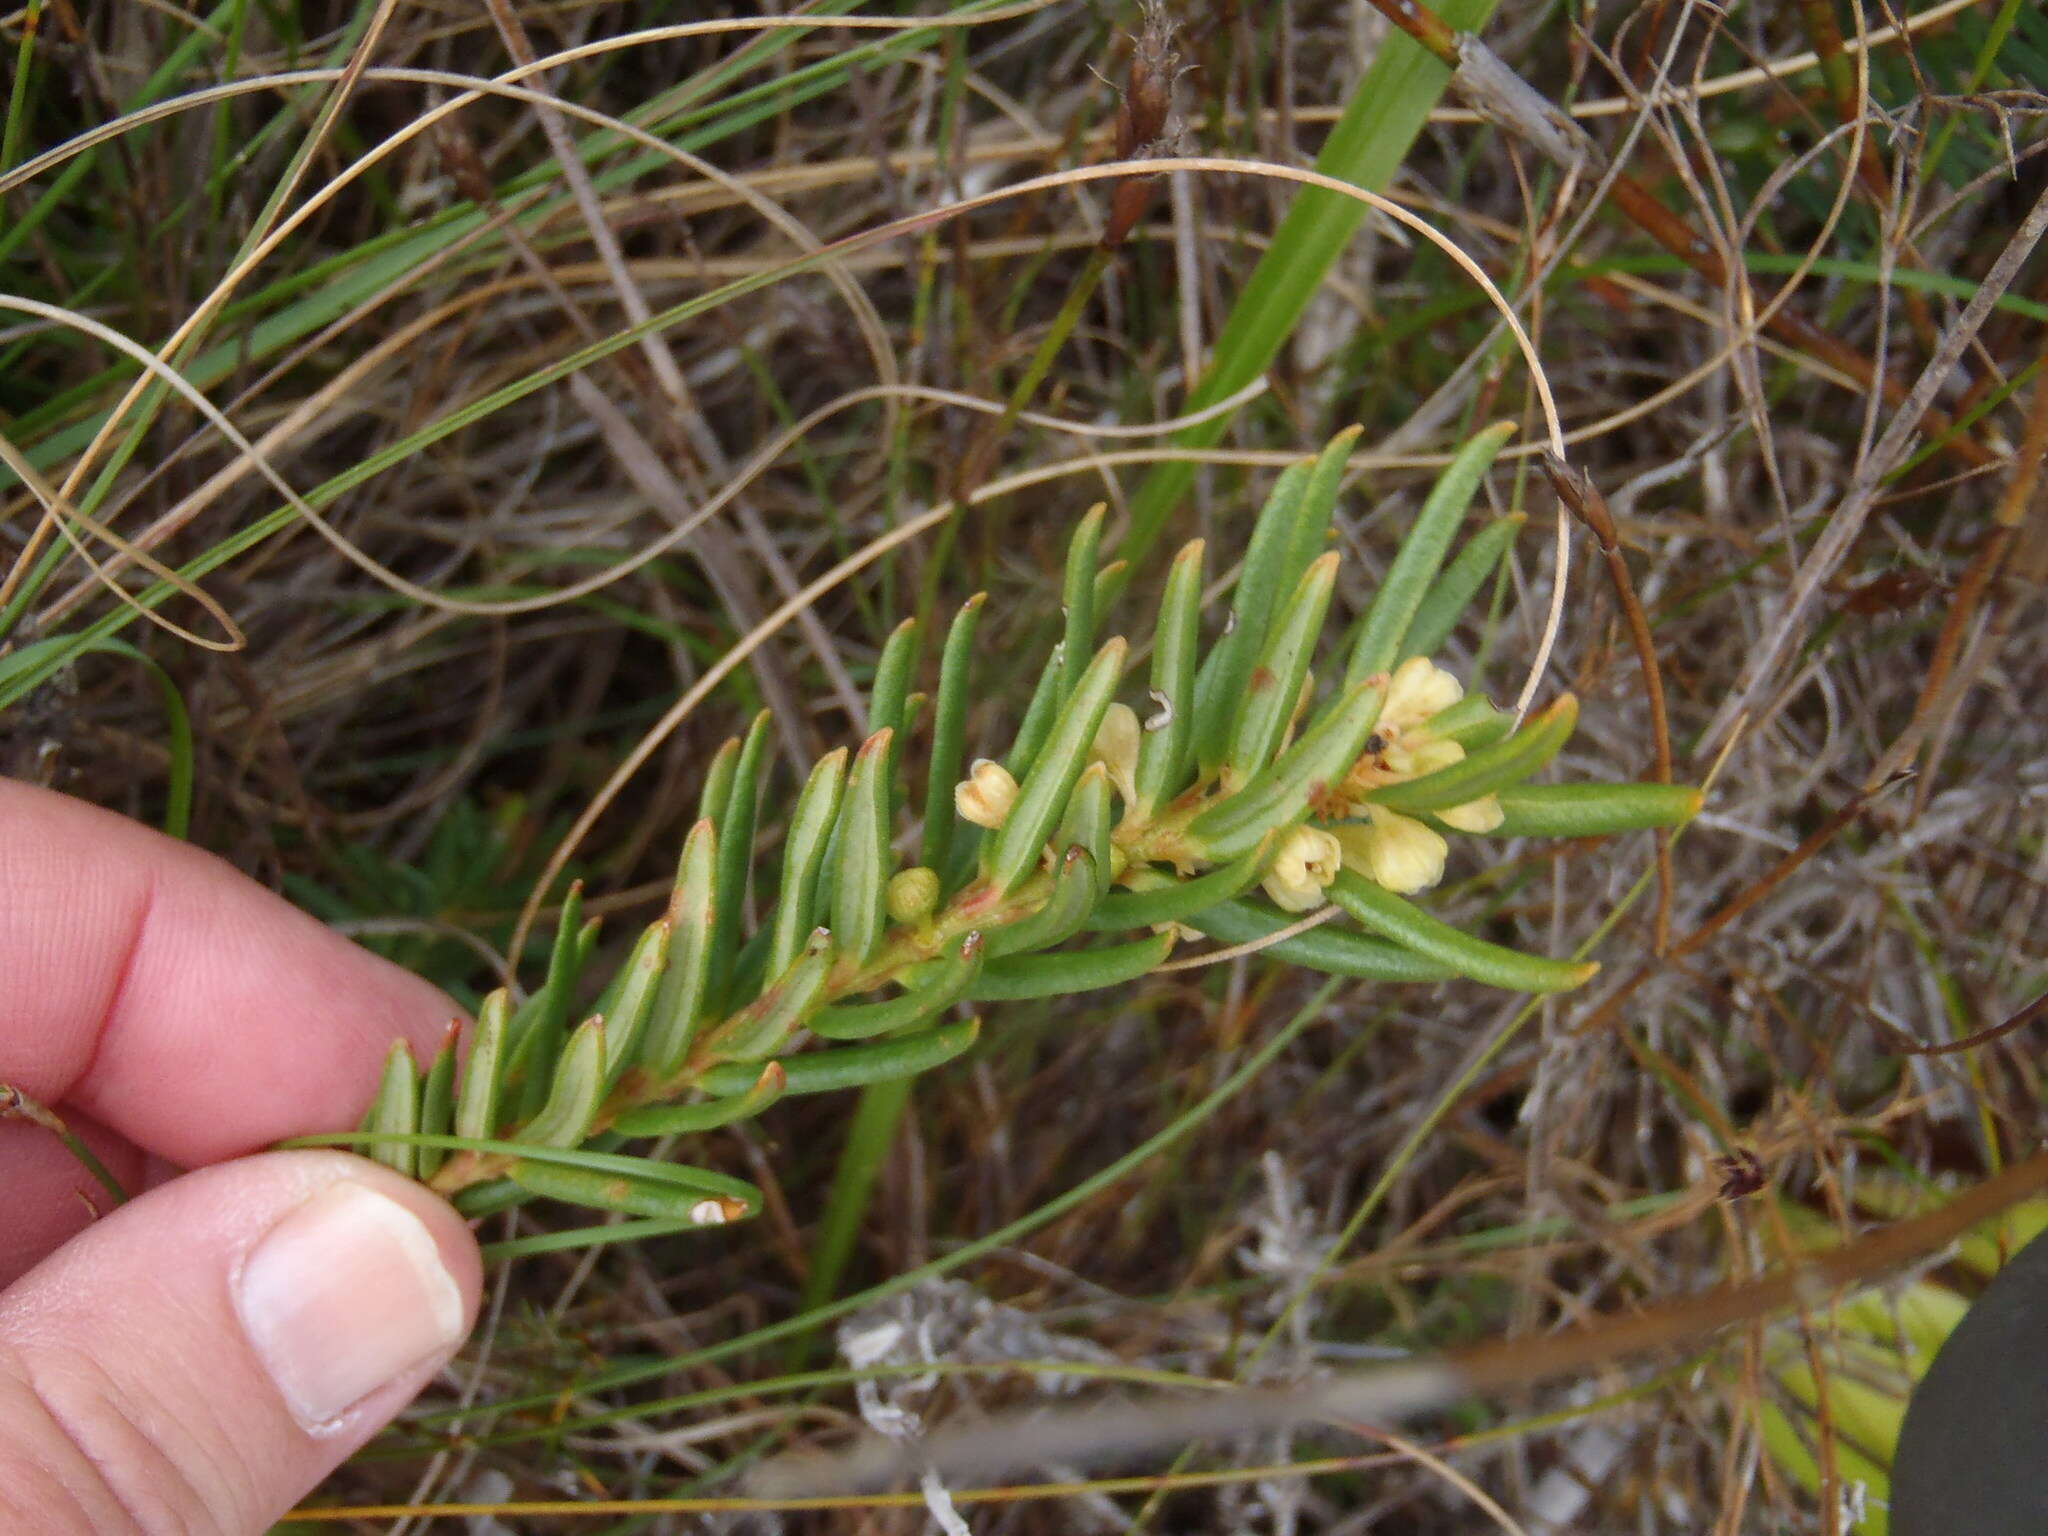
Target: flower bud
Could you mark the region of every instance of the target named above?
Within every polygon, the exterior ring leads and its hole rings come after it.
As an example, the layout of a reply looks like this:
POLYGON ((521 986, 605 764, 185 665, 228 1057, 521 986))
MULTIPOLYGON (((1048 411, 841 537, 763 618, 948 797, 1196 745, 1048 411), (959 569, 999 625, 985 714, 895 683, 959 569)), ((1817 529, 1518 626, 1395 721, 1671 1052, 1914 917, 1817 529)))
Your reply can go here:
POLYGON ((936 910, 941 889, 938 875, 929 867, 913 866, 897 872, 888 882, 885 899, 887 912, 892 922, 904 925, 920 924, 930 918, 936 910))
POLYGON ((1342 863, 1343 851, 1336 837, 1322 828, 1304 825, 1293 828, 1286 836, 1277 855, 1262 882, 1264 893, 1283 911, 1302 913, 1322 904, 1323 890, 1335 877, 1342 863))
POLYGON ((1140 749, 1141 727, 1134 710, 1121 702, 1108 705, 1091 747, 1091 760, 1104 763, 1109 771, 1111 782, 1127 806, 1135 805, 1137 798, 1135 774, 1140 749))
POLYGON ((1343 864, 1363 873, 1375 883, 1396 894, 1412 894, 1436 885, 1443 876, 1448 848, 1443 837, 1422 822, 1377 806, 1365 806, 1367 822, 1338 828, 1343 864))
POLYGON ((954 799, 956 812, 967 822, 989 829, 1000 828, 1018 794, 1018 783, 1001 764, 986 758, 973 762, 969 777, 955 786, 954 799))

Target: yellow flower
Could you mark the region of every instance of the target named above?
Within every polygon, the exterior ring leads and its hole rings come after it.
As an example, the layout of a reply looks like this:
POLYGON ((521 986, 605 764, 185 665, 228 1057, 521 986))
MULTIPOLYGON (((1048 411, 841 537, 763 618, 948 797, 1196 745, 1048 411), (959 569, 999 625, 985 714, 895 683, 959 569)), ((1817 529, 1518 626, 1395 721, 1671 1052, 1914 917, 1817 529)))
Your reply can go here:
POLYGON ((1381 725, 1396 730, 1420 723, 1462 699, 1462 686, 1455 677, 1426 658, 1418 656, 1402 662, 1391 675, 1380 718, 1381 725))
POLYGON ((1322 904, 1323 889, 1334 879, 1344 859, 1337 838, 1324 829, 1303 824, 1289 831, 1261 884, 1266 895, 1284 912, 1305 912, 1322 904))
POLYGON ((1489 833, 1499 827, 1504 819, 1504 813, 1496 795, 1489 794, 1479 799, 1436 811, 1437 818, 1455 829, 1470 833, 1489 833))
POLYGON ((1412 657, 1397 667, 1388 679, 1386 697, 1366 749, 1344 779, 1342 796, 1355 802, 1371 789, 1432 773, 1463 760, 1466 751, 1458 742, 1436 737, 1426 729, 1426 721, 1462 698, 1462 687, 1456 678, 1424 657, 1412 657))
POLYGON ((1448 849, 1444 837, 1420 821, 1374 805, 1363 806, 1365 822, 1341 825, 1334 830, 1345 867, 1358 871, 1382 887, 1399 894, 1412 894, 1436 885, 1443 876, 1448 849))
POLYGON ((1106 710, 1091 747, 1090 760, 1104 763, 1108 769, 1112 783, 1127 807, 1136 805, 1137 797, 1135 774, 1139 755, 1141 728, 1134 710, 1123 703, 1112 703, 1106 710))
POLYGON ((977 759, 972 766, 969 777, 956 785, 954 795, 956 811, 965 821, 994 830, 1002 825, 1018 794, 1018 786, 1013 776, 1000 764, 988 759, 977 759))

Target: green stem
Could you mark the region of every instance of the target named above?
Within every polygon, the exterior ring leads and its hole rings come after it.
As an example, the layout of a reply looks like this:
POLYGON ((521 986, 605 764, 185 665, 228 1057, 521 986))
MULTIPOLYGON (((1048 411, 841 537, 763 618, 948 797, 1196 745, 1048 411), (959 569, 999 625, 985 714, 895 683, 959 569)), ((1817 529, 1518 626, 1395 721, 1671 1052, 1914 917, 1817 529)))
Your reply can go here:
MULTIPOLYGON (((911 1100, 914 1079, 906 1077, 871 1084, 862 1090, 838 1160, 835 1175, 801 1295, 801 1304, 806 1312, 823 1307, 836 1294, 850 1262, 857 1237, 871 1204, 878 1178, 911 1100)), ((793 1340, 787 1363, 790 1370, 800 1367, 816 1346, 816 1336, 808 1333, 793 1340)))

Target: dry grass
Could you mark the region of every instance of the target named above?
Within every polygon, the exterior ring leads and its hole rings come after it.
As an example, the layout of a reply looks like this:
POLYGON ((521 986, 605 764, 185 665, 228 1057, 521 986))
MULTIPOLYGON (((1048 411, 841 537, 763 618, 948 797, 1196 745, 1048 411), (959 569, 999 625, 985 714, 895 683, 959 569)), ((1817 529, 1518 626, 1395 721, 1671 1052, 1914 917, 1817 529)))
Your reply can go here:
MULTIPOLYGON (((736 1463, 903 1406, 934 1422, 1127 1371, 1229 1377, 1284 1318, 1251 1374, 1275 1381, 1381 1353, 1547 1331, 1770 1268, 1792 1242, 1770 1199, 1721 1197, 1717 1156, 1753 1150, 1771 1191, 1855 1230, 1858 1173, 1877 1164, 1967 1184, 2039 1143, 2041 1023, 1941 1056, 1901 1051, 1999 1025, 2044 988, 2048 508, 2034 479, 2048 431, 2043 255, 2011 244, 2043 186, 2041 97, 2021 87, 2045 30, 2025 14, 1982 77, 1971 69, 2000 5, 1912 18, 1912 39, 1836 56, 1799 7, 1644 5, 1569 32, 1550 8, 1506 5, 1486 39, 1551 101, 1574 100, 1600 154, 1570 174, 1458 111, 1425 132, 1394 190, 1520 302, 1579 466, 1604 492, 1663 673, 1677 777, 1713 783, 1706 815, 1676 843, 1667 953, 1659 957, 1647 836, 1541 848, 1457 872, 1437 903, 1525 949, 1568 953, 1620 908, 1593 987, 1528 1011, 1472 986, 1340 988, 1312 1025, 1184 1141, 1020 1240, 885 1304, 917 1340, 875 1357, 952 1373, 789 1391, 780 1345, 662 1373, 660 1363, 789 1315, 849 1106, 805 1100, 700 1151, 770 1191, 765 1220, 730 1233, 524 1260, 500 1274, 486 1329, 431 1408, 467 1405, 458 1440, 422 1425, 343 1475, 337 1494, 422 1500, 715 1494, 736 1463), (1618 155, 1732 277, 1709 283, 1617 211, 1602 161, 1618 155), (1740 72, 1813 48, 1833 66, 1777 83, 1740 72), (998 1372, 1013 1359, 1068 1363, 1068 1377, 998 1372), (1967 425, 1914 436, 1922 403, 1967 425), (650 1397, 755 1388, 659 1411, 650 1397), (1844 351, 1897 387, 1857 388, 1844 351)), ((890 550, 804 607, 657 745, 567 857, 623 931, 664 886, 710 752, 764 703, 791 758, 859 735, 859 692, 894 621, 987 590, 983 731, 1018 715, 1011 674, 1055 639, 1058 551, 1091 499, 1125 508, 1146 468, 1073 429, 1169 419, 1293 188, 1192 172, 1161 191, 1029 405, 999 436, 940 390, 1001 406, 1080 275, 1109 202, 1101 183, 1002 201, 778 279, 487 409, 317 504, 198 580, 246 643, 224 651, 130 622, 192 712, 193 836, 471 1000, 492 982, 535 877, 642 731, 803 584, 935 505, 1009 476, 1044 478, 890 550)), ((560 160, 590 127, 534 97, 481 99, 349 181, 343 168, 456 90, 397 70, 483 73, 673 19, 662 6, 372 7, 370 64, 329 123, 330 83, 253 90, 119 134, 11 258, 5 283, 156 347, 208 304, 225 305, 180 365, 301 494, 680 300, 961 196, 1104 158, 1134 10, 1057 2, 929 36, 809 97, 789 83, 888 33, 710 31, 585 56, 527 84, 605 115, 694 89, 654 132, 703 158, 560 160), (222 281, 280 188, 287 211, 332 194, 229 294, 222 281), (444 232, 377 272, 375 250, 409 227, 444 232), (742 79, 715 72, 765 36, 778 51, 742 79)), ((1140 1489, 1027 1499, 969 1512, 975 1531, 1838 1531, 1839 1489, 1814 1500, 1759 1456, 1753 1338, 1735 1336, 1673 1375, 1635 1367, 1424 1423, 1407 1440, 1355 1425, 1213 1443, 1140 1489), (1197 1483, 1196 1473, 1322 1459, 1340 1469, 1197 1483)), ((1489 491, 1532 521, 1496 623, 1459 632, 1454 666, 1511 696, 1542 634, 1554 519, 1531 383, 1467 280, 1383 220, 1356 239, 1171 527, 1229 549, 1276 465, 1363 421, 1359 482, 1339 514, 1349 602, 1361 599, 1460 424, 1519 417, 1527 444, 1489 491)), ((865 1282, 900 1274, 1035 1211, 1197 1104, 1307 998, 1317 979, 1251 958, 1094 998, 1003 1009, 971 1063, 921 1087, 858 1260, 865 1282)), ((172 567, 222 551, 282 502, 213 424, 172 403, 94 503, 71 426, 118 397, 107 348, 23 314, 1 338, 0 430, 103 526, 172 567)), ((1186 149, 1304 165, 1384 24, 1368 6, 1185 6, 1179 12, 1186 149)), ((0 767, 159 820, 172 756, 157 689, 130 661, 88 655, 0 714, 0 767)), ((1645 775, 1657 756, 1643 672, 1607 568, 1583 536, 1544 692, 1578 690, 1584 722, 1562 772, 1590 780, 1645 775)), ((196 23, 171 8, 45 9, 19 139, 34 152, 109 120, 196 23)), ((30 582, 39 511, 17 482, 0 503, 0 556, 16 563, 16 646, 120 612, 147 580, 107 541, 30 582)), ((206 38, 176 92, 327 60, 356 11, 314 4, 290 38, 263 7, 236 7, 239 60, 206 38)), ((913 1532, 921 1509, 732 1515, 732 1530, 913 1532)), ((706 1529, 679 1513, 617 1526, 507 1514, 513 1529, 706 1529)), ((220 621, 183 596, 157 614, 215 642, 220 621)), ((15 221, 56 169, 0 198, 15 221)))

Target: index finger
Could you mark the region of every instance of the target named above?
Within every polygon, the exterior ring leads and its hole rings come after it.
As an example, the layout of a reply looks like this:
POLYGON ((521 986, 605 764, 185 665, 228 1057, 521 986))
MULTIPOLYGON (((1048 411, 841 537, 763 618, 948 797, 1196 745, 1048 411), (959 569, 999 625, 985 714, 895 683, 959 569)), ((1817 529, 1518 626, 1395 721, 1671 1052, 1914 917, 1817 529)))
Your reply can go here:
POLYGON ((0 778, 0 1078, 47 1104, 75 1106, 148 1151, 187 1167, 241 1155, 289 1135, 350 1127, 372 1095, 382 1058, 395 1038, 406 1038, 424 1060, 457 1010, 437 988, 348 941, 211 855, 67 796, 0 778))

